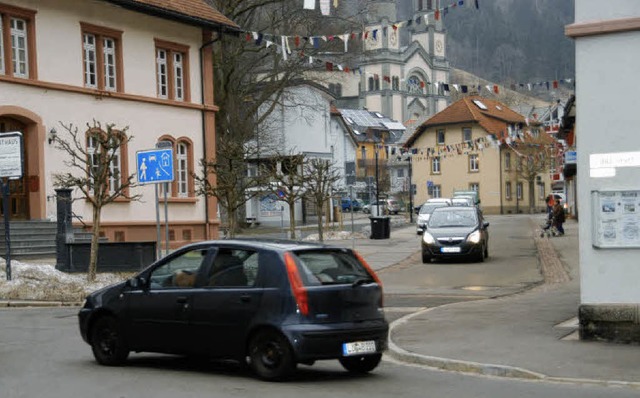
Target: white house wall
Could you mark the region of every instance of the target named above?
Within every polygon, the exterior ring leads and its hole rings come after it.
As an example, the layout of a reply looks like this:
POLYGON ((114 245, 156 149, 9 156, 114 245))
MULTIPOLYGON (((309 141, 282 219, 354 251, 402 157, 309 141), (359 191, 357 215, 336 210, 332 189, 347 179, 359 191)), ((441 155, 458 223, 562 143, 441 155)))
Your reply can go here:
MULTIPOLYGON (((86 129, 86 124, 96 120, 104 124, 113 122, 117 128, 129 126, 128 135, 135 137, 129 144, 127 154, 129 175, 136 172, 136 151, 153 148, 161 135, 169 135, 176 139, 186 137, 192 142, 193 166, 197 169, 198 160, 203 157, 203 119, 201 110, 167 104, 156 104, 149 102, 157 99, 156 84, 155 38, 189 46, 190 93, 192 102, 197 104, 201 99, 199 52, 202 35, 201 29, 143 15, 99 1, 58 0, 54 1, 17 0, 0 0, 4 3, 38 11, 35 18, 38 79, 33 86, 0 81, 0 106, 17 106, 32 112, 40 118, 47 134, 54 127, 62 138, 65 132, 60 123, 77 125, 82 134, 86 129), (124 94, 138 96, 129 100, 72 92, 66 88, 83 88, 82 36, 80 21, 122 31, 124 94), (59 88, 38 88, 37 83, 60 84, 59 88)), ((130 189, 130 194, 143 194, 142 202, 113 203, 103 209, 102 222, 150 224, 155 223, 154 189, 153 185, 130 189)), ((64 164, 65 154, 47 143, 46 139, 40 144, 44 149, 44 183, 47 199, 54 194, 53 173, 69 171, 64 164)), ((170 221, 184 223, 203 223, 205 219, 205 203, 201 197, 182 203, 170 203, 170 221)), ((73 211, 88 222, 92 217, 90 205, 82 200, 74 202, 73 211)), ((55 214, 55 200, 47 200, 45 213, 49 218, 55 214)))
MULTIPOLYGON (((578 188, 580 222, 581 303, 585 304, 602 303, 640 303, 640 290, 637 282, 640 278, 638 255, 640 249, 597 249, 592 246, 592 230, 598 227, 592 217, 592 207, 591 192, 597 190, 640 190, 640 167, 620 167, 615 170, 615 175, 607 178, 590 178, 590 154, 601 154, 633 151, 637 153, 640 148, 640 136, 636 133, 638 126, 636 91, 629 88, 640 87, 640 76, 637 72, 637 67, 640 63, 640 52, 628 50, 640 48, 640 30, 576 38, 576 120, 578 167, 578 188), (613 105, 612 98, 616 99, 613 105)), ((582 0, 576 3, 576 23, 623 18, 640 17, 640 1, 618 0, 602 8, 602 1, 582 0)))

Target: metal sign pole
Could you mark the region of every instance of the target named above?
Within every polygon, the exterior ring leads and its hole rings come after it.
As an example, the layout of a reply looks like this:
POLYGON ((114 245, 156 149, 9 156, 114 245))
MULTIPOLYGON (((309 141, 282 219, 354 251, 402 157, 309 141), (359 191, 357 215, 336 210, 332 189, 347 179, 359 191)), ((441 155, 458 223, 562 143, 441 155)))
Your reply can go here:
POLYGON ((157 250, 157 259, 160 259, 162 256, 161 245, 162 245, 160 225, 159 199, 158 186, 158 184, 154 184, 155 192, 155 198, 156 220, 157 243, 156 252, 157 250))
POLYGON ((4 226, 5 233, 6 259, 6 277, 9 282, 12 279, 11 274, 11 259, 10 236, 10 225, 9 220, 10 216, 9 203, 9 198, 10 192, 8 179, 2 179, 0 182, 1 186, 2 184, 3 200, 4 226))
POLYGON ((167 195, 168 187, 168 183, 164 182, 164 200, 165 222, 165 235, 166 239, 165 244, 165 254, 166 256, 169 252, 169 229, 168 208, 168 202, 167 195))

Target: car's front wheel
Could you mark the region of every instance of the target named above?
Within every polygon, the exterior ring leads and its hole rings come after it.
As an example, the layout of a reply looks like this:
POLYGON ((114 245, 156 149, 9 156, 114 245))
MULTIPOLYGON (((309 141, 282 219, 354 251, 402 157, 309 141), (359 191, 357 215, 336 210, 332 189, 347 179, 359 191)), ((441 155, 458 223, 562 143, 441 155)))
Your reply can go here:
POLYGON ((423 248, 422 251, 422 263, 426 264, 431 262, 431 257, 427 250, 423 248))
POLYGON ((261 378, 265 380, 272 381, 282 380, 292 374, 296 367, 291 347, 285 337, 274 331, 261 331, 251 341, 249 345, 249 350, 250 364, 253 371, 261 378))
POLYGON ((377 367, 381 360, 382 354, 374 354, 370 355, 351 357, 347 357, 339 358, 339 362, 344 368, 350 372, 355 373, 366 373, 371 371, 377 367))
POLYGON ((97 362, 102 365, 111 366, 117 366, 123 364, 129 355, 129 351, 119 330, 117 320, 111 316, 103 316, 96 320, 93 326, 91 336, 91 345, 93 354, 97 362))

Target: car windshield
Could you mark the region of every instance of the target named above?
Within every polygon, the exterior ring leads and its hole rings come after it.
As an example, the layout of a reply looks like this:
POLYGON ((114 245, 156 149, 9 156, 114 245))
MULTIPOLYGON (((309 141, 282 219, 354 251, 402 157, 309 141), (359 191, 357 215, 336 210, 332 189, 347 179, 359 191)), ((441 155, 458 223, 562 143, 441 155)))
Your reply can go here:
POLYGON ((476 212, 472 210, 456 209, 433 212, 430 218, 428 226, 437 228, 448 227, 471 227, 477 225, 477 217, 476 212))
POLYGON ((367 282, 373 282, 374 280, 357 258, 348 252, 336 251, 315 251, 303 251, 295 252, 298 262, 301 278, 305 286, 336 284, 349 284, 367 282))
POLYGON ((420 209, 419 215, 420 214, 431 214, 436 208, 445 207, 449 206, 445 203, 433 203, 431 204, 424 204, 420 209))

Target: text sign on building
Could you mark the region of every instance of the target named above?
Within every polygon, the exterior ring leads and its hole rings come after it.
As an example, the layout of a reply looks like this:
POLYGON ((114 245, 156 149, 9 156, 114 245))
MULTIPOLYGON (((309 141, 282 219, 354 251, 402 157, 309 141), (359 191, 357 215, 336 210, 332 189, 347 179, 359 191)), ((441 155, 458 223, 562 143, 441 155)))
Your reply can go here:
POLYGON ((137 174, 139 184, 172 182, 174 177, 173 158, 173 153, 172 149, 169 148, 165 149, 158 149, 138 151, 136 154, 137 162, 137 174))
POLYGON ((23 173, 22 144, 22 133, 18 132, 11 132, 7 133, 0 133, 0 177, 7 178, 18 178, 22 177, 23 173))
POLYGON ((640 152, 619 152, 617 153, 593 154, 590 155, 590 169, 602 168, 623 167, 640 167, 640 152))

